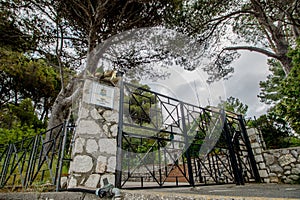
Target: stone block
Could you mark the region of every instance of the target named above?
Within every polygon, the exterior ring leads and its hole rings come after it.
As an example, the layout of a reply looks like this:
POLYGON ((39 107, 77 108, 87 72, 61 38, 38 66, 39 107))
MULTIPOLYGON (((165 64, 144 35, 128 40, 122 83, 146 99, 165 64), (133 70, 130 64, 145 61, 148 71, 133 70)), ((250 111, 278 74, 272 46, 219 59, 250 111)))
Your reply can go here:
POLYGON ((292 171, 288 170, 283 173, 286 175, 290 175, 292 173, 290 172, 292 171))
POLYGON ((286 170, 290 170, 291 168, 291 166, 287 165, 288 166, 284 166, 283 169, 286 170))
POLYGON ((99 187, 100 175, 98 174, 91 174, 88 178, 84 185, 87 187, 94 188, 95 188, 99 187))
POLYGON ((255 151, 256 154, 261 154, 262 153, 262 149, 260 148, 256 148, 255 151))
POLYGON ((264 162, 263 156, 261 155, 257 155, 256 154, 255 159, 257 163, 262 162, 264 162))
POLYGON ((251 145, 252 148, 260 148, 260 144, 257 142, 253 143, 251 145))
POLYGON ((300 175, 300 168, 292 168, 291 173, 296 175, 300 175))
POLYGON ((274 164, 274 165, 269 166, 271 172, 280 173, 284 172, 283 171, 283 170, 278 164, 274 164))
POLYGON ((92 169, 93 165, 93 162, 91 157, 86 155, 77 155, 73 160, 70 165, 70 170, 71 172, 82 173, 88 172, 92 169))
POLYGON ((285 155, 290 153, 288 149, 282 149, 281 154, 285 155))
POLYGON ((253 128, 249 128, 251 129, 247 129, 247 133, 249 137, 255 135, 256 135, 256 130, 253 128))
POLYGON ((103 113, 103 115, 104 119, 109 122, 113 122, 117 123, 118 122, 119 114, 117 111, 107 110, 103 113))
POLYGON ((112 155, 116 155, 117 146, 116 141, 116 139, 101 138, 98 143, 99 144, 100 152, 105 153, 111 154, 112 155))
POLYGON ((273 155, 275 158, 279 158, 281 155, 282 154, 278 152, 274 152, 273 155))
POLYGON ((287 155, 283 155, 279 157, 278 162, 279 162, 281 166, 285 166, 290 164, 294 162, 296 162, 296 158, 292 157, 294 156, 290 154, 285 154, 287 155))
POLYGON ((259 163, 259 169, 266 169, 266 167, 265 163, 259 163))
POLYGON ((288 178, 291 179, 295 181, 299 180, 300 176, 299 178, 299 175, 289 175, 288 178))
POLYGON ((265 178, 269 177, 268 172, 267 174, 267 170, 259 170, 259 173, 261 178, 265 178))
POLYGON ((108 124, 104 124, 103 126, 103 130, 107 138, 109 135, 109 128, 108 124))
POLYGON ((89 110, 82 106, 80 107, 79 118, 82 119, 87 119, 89 116, 89 110))
POLYGON ((77 134, 94 134, 92 135, 100 134, 100 128, 98 124, 93 120, 80 120, 79 125, 78 123, 77 131, 76 129, 77 134))
POLYGON ((284 183, 288 184, 292 184, 294 181, 292 179, 286 178, 284 181, 283 179, 284 183))
POLYGON ((277 176, 277 174, 275 173, 269 173, 269 177, 277 176))
POLYGON ((298 158, 298 154, 299 155, 297 151, 295 150, 291 150, 291 154, 296 158, 298 158))
POLYGON ((269 154, 263 154, 265 159, 266 165, 268 166, 274 163, 275 160, 273 155, 269 154))
POLYGON ((85 143, 85 139, 83 138, 76 138, 75 142, 74 151, 72 152, 77 153, 82 153, 83 151, 83 150, 85 143))
POLYGON ((270 179, 268 178, 263 178, 263 182, 266 183, 270 183, 270 179))
POLYGON ((118 131, 118 124, 113 124, 110 128, 111 133, 112 137, 117 137, 118 131))
POLYGON ((107 168, 107 172, 113 172, 114 174, 116 167, 116 158, 117 157, 113 156, 109 158, 108 161, 107 168))
POLYGON ((90 94, 91 92, 91 88, 90 90, 91 86, 91 83, 93 82, 89 81, 90 82, 85 81, 84 87, 83 90, 82 101, 86 103, 90 103, 91 99, 91 94, 90 94))
POLYGON ((86 152, 88 153, 92 153, 98 151, 98 145, 96 141, 97 140, 92 139, 88 139, 86 145, 86 152))
POLYGON ((255 135, 251 135, 250 137, 249 135, 249 141, 252 143, 256 142, 256 136, 255 135))
POLYGON ((271 177, 270 178, 270 183, 278 183, 279 181, 279 180, 277 176, 273 176, 271 177))
POLYGON ((107 158, 103 156, 99 156, 97 159, 97 163, 95 171, 97 173, 105 173, 107 166, 107 158))
POLYGON ((72 176, 69 181, 68 186, 68 188, 73 188, 77 186, 77 180, 72 176))
POLYGON ((295 164, 293 163, 290 164, 291 168, 295 168, 295 164))
POLYGON ((92 118, 92 119, 97 120, 102 119, 102 117, 99 113, 96 108, 93 108, 90 113, 92 118))
POLYGON ((64 176, 60 178, 60 183, 62 188, 66 188, 68 180, 69 179, 65 176, 64 176))

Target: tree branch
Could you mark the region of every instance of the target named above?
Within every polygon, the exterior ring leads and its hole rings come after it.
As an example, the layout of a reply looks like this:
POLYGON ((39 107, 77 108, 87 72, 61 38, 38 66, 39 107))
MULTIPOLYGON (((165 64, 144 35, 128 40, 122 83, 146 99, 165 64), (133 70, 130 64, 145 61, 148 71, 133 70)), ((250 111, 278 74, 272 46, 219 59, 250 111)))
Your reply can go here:
POLYGON ((226 47, 222 49, 225 50, 229 50, 227 51, 234 50, 245 50, 252 51, 256 52, 261 53, 269 57, 276 58, 274 59, 279 59, 279 56, 276 54, 267 50, 261 48, 249 46, 236 46, 232 47, 226 47))
POLYGON ((56 50, 56 57, 58 62, 60 74, 61 86, 62 91, 64 91, 64 74, 63 65, 61 59, 61 57, 63 49, 63 41, 64 43, 63 31, 61 25, 58 23, 60 23, 60 19, 58 19, 56 23, 57 29, 57 33, 56 50), (60 37, 59 35, 60 33, 60 37))
MULTIPOLYGON (((77 2, 79 1, 72 1, 77 7, 81 9, 82 12, 84 12, 86 18, 87 17, 89 22, 90 20, 91 22, 92 18, 87 7, 85 7, 85 6, 81 1, 77 2)), ((85 16, 78 15, 80 18, 81 18, 85 16)), ((76 9, 73 10, 76 11, 76 9)))
POLYGON ((65 98, 63 102, 63 104, 67 106, 71 106, 73 101, 77 98, 80 93, 81 89, 79 86, 70 96, 65 98))
POLYGON ((237 15, 245 14, 249 14, 254 15, 256 14, 256 12, 249 10, 240 10, 233 12, 226 15, 225 15, 215 18, 212 19, 207 21, 205 24, 208 24, 215 21, 220 21, 220 22, 227 19, 237 15))

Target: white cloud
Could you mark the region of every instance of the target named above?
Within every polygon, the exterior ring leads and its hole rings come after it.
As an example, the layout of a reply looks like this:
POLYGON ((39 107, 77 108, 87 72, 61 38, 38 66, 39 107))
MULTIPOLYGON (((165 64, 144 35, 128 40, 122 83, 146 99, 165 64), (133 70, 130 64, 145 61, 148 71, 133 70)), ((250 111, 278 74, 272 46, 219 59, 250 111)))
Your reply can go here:
POLYGON ((234 63, 234 67, 235 71, 233 75, 229 80, 225 81, 225 85, 227 96, 232 96, 238 98, 245 104, 249 105, 248 116, 259 116, 263 114, 267 111, 268 107, 264 104, 260 102, 257 96, 260 92, 259 83, 260 81, 264 81, 269 73, 267 65, 267 57, 263 55, 256 53, 246 52, 242 52, 242 56, 234 63))

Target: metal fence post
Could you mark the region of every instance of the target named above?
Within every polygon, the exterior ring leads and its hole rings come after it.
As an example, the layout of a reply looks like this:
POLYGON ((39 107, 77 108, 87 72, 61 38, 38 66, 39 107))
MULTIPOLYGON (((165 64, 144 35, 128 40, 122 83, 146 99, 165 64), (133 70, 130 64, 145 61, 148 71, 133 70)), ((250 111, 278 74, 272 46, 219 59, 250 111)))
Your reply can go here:
POLYGON ((37 145, 39 141, 40 134, 38 135, 36 135, 35 138, 33 148, 30 155, 27 169, 26 176, 24 180, 25 189, 26 188, 27 188, 29 183, 30 183, 32 176, 33 175, 35 166, 34 165, 35 161, 33 160, 35 160, 35 156, 37 148, 37 145))
POLYGON ((120 86, 120 90, 119 109, 119 120, 118 125, 117 142, 117 146, 116 165, 116 170, 115 183, 115 187, 120 188, 121 188, 122 176, 122 145, 123 127, 123 115, 124 107, 123 109, 124 97, 124 85, 122 76, 121 75, 120 86))
POLYGON ((63 165, 64 155, 65 148, 67 137, 67 129, 68 123, 66 120, 65 123, 63 125, 63 129, 62 134, 63 132, 63 138, 61 150, 59 158, 59 166, 57 175, 56 180, 56 192, 58 192, 60 188, 61 180, 62 169, 63 165))
POLYGON ((8 168, 9 168, 9 165, 11 154, 13 144, 9 144, 7 151, 7 156, 6 154, 5 160, 3 164, 3 167, 1 172, 0 187, 3 187, 5 183, 5 180, 8 168))
POLYGON ((189 181, 190 185, 193 186, 195 185, 194 180, 193 174, 192 167, 191 159, 189 149, 189 143, 186 124, 185 118, 184 107, 183 102, 180 102, 180 106, 182 121, 182 127, 184 136, 185 144, 185 152, 187 160, 188 169, 189 181))
POLYGON ((249 157, 254 176, 256 182, 260 183, 261 181, 260 177, 256 163, 256 161, 252 150, 251 145, 247 132, 242 115, 238 115, 239 125, 240 123, 242 133, 245 141, 245 143, 249 157))

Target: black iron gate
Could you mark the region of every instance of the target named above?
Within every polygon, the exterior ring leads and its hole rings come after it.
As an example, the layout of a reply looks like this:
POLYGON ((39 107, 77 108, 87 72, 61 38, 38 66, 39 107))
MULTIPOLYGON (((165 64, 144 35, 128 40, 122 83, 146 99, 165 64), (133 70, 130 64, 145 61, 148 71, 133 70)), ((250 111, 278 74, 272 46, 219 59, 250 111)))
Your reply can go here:
POLYGON ((120 98, 120 110, 119 123, 117 161, 116 186, 122 188, 161 187, 184 186, 190 186, 208 184, 218 184, 229 183, 242 184, 253 181, 260 182, 260 179, 242 116, 232 113, 224 112, 224 110, 212 107, 208 108, 204 108, 186 103, 159 93, 151 91, 146 87, 140 87, 127 83, 122 83, 120 98))
POLYGON ((32 137, 26 138, 18 142, 9 144, 0 150, 0 188, 18 188, 25 189, 32 186, 45 185, 49 186, 58 191, 61 186, 60 183, 60 179, 63 172, 63 167, 68 165, 70 160, 66 158, 66 155, 71 153, 71 138, 76 127, 65 122, 56 126, 51 129, 32 137), (46 133, 50 136, 50 140, 46 140, 46 133))

